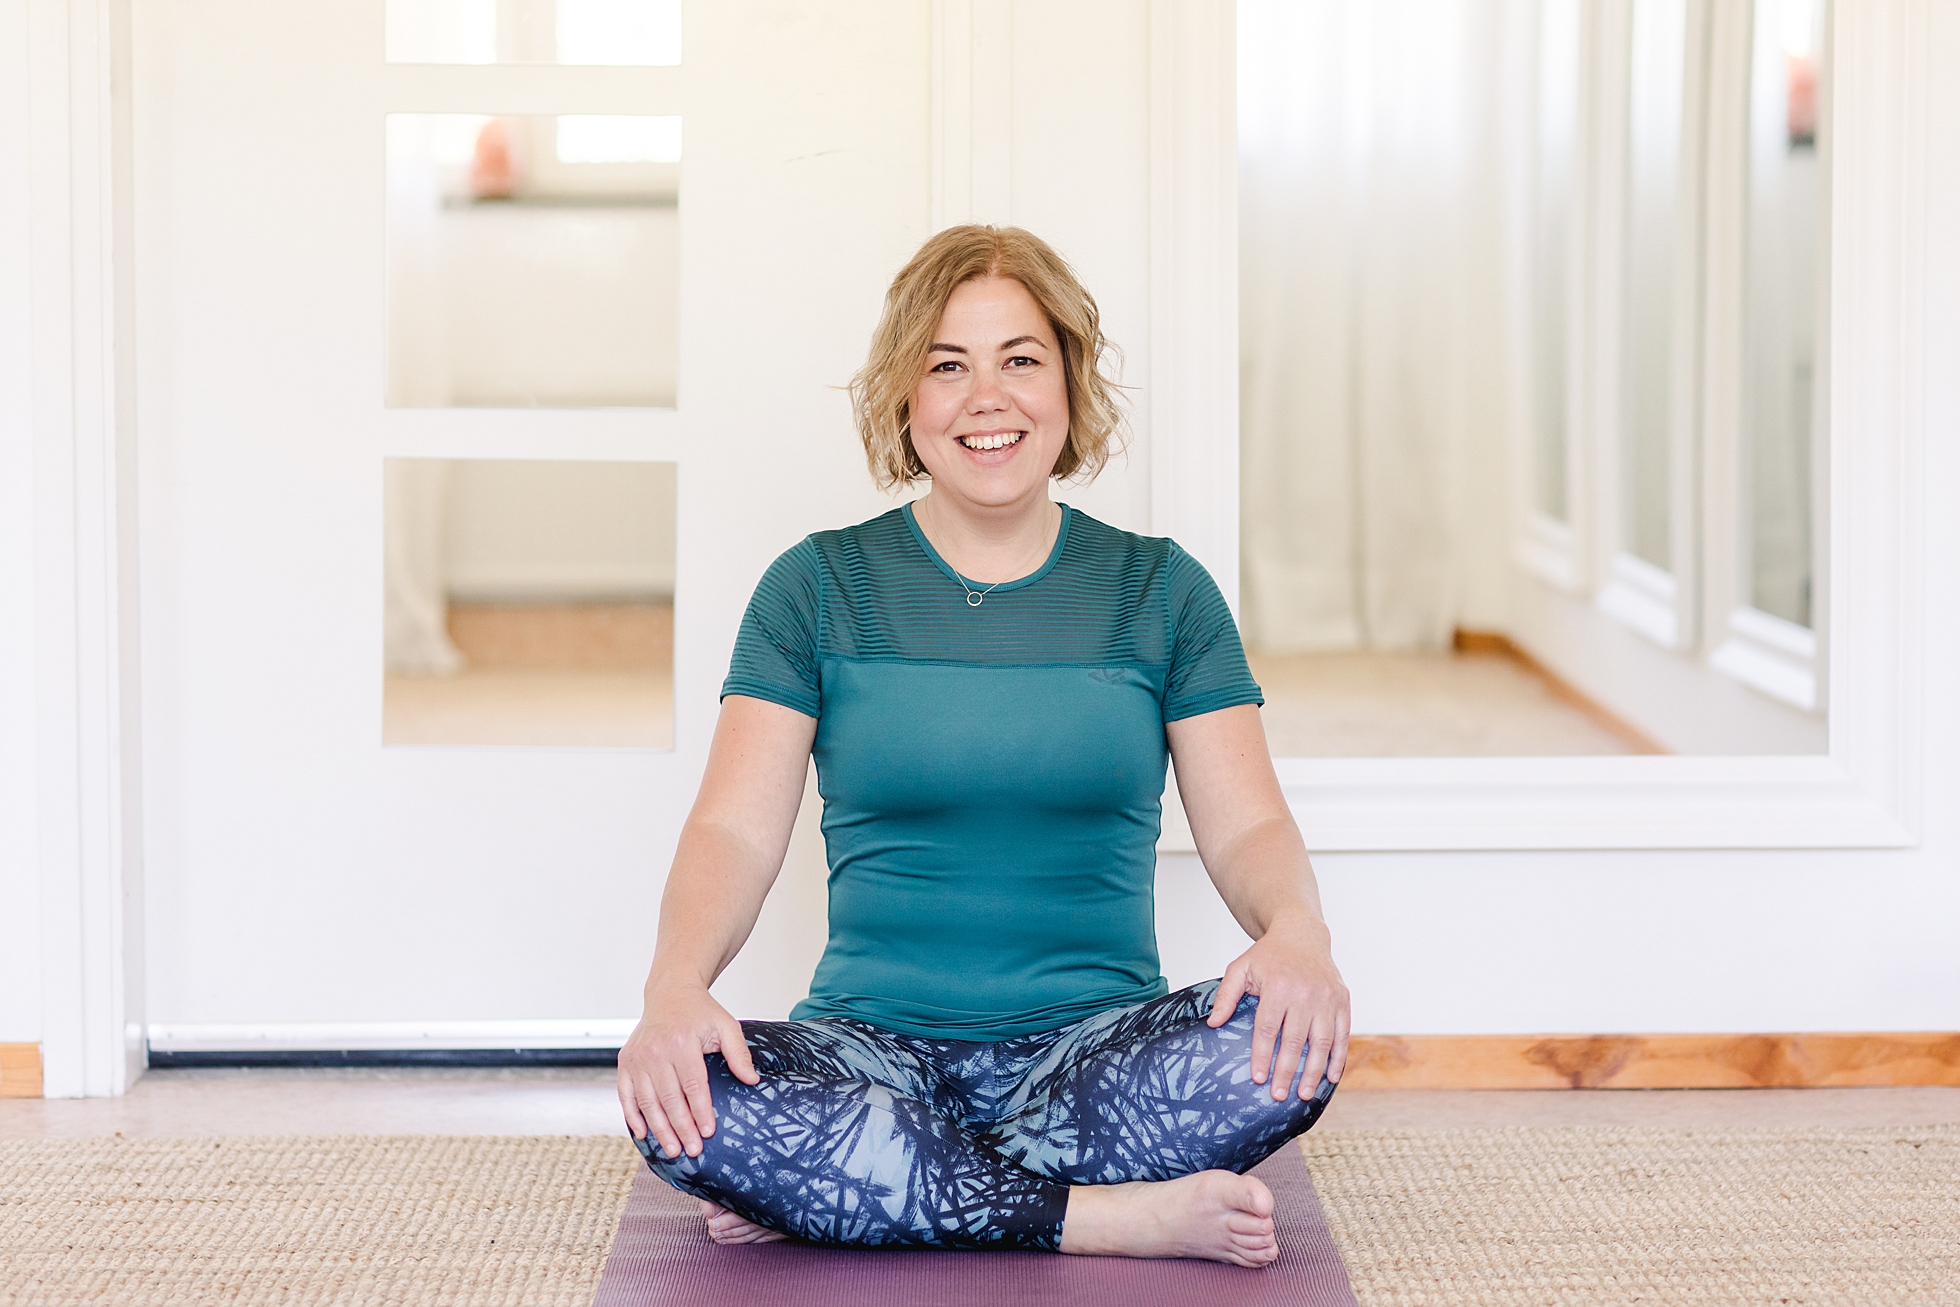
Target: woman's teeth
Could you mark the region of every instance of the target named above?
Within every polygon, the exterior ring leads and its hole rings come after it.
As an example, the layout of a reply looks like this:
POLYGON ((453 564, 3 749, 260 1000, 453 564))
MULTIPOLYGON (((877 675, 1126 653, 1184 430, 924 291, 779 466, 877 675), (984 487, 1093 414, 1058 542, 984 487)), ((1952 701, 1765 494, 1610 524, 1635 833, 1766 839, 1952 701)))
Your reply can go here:
POLYGON ((964 447, 974 450, 990 450, 1014 445, 1022 439, 1024 433, 1014 432, 980 436, 960 437, 959 441, 964 447))

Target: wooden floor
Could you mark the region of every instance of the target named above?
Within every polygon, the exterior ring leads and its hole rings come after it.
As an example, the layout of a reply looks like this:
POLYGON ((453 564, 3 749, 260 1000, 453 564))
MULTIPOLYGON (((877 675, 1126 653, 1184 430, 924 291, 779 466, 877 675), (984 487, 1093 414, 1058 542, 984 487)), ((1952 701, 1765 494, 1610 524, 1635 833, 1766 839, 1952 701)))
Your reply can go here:
MULTIPOLYGON (((388 1070, 361 1071, 152 1071, 123 1099, 0 1101, 0 1139, 292 1134, 613 1134, 622 1129, 610 1070, 388 1070)), ((1671 1128, 1731 1127, 1872 1126, 1960 1123, 1960 1088, 1462 1091, 1357 1088, 1337 1093, 1323 1124, 1329 1129, 1416 1129, 1521 1126, 1620 1125, 1671 1128)))
POLYGON ((1249 664, 1266 697, 1262 718, 1275 757, 1449 757, 1622 755, 1653 750, 1636 735, 1612 727, 1524 660, 1497 652, 1438 651, 1427 653, 1362 652, 1290 655, 1249 654, 1249 664))
POLYGON ((673 608, 671 603, 451 604, 448 615, 448 632, 466 662, 462 670, 446 676, 388 674, 384 680, 383 741, 386 745, 596 747, 667 749, 673 748, 673 608))

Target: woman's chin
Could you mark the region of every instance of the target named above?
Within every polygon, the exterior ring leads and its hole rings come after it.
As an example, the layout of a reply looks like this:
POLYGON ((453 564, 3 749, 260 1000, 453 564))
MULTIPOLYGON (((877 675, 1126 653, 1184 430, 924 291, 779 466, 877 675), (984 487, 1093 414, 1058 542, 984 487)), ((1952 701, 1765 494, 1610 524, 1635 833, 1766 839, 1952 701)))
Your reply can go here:
POLYGON ((973 475, 935 479, 934 489, 944 492, 947 497, 978 510, 1004 510, 1046 499, 1046 479, 1035 481, 1018 474, 1012 477, 973 475))

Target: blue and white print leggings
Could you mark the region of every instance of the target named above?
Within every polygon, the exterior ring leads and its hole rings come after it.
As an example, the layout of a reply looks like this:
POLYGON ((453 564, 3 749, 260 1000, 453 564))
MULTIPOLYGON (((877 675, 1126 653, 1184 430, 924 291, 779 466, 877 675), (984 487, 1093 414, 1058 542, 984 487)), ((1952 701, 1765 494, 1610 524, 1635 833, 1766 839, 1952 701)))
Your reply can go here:
POLYGON ((1112 1010, 1056 1031, 993 1043, 938 1040, 893 1033, 850 1019, 742 1023, 760 1083, 744 1086, 717 1053, 706 1058, 717 1126, 698 1157, 667 1158, 653 1138, 635 1141, 651 1169, 678 1189, 713 1202, 759 1225, 815 1243, 864 1247, 1019 1248, 1058 1251, 1069 1186, 1169 1179, 1216 1167, 1242 1173, 1312 1126, 1334 1091, 1324 1077, 1310 1100, 1298 1098, 1299 1065, 1282 1102, 1250 1078, 1254 998, 1243 998, 1231 1020, 1215 1030, 1206 1024, 1219 982, 1213 980, 1133 1007, 1112 1010))

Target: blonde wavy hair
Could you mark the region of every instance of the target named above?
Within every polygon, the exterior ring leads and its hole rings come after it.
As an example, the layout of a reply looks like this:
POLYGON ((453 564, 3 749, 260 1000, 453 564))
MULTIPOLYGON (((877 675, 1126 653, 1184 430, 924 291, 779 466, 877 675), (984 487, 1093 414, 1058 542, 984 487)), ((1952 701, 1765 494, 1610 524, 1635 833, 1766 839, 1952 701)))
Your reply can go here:
POLYGON ((1065 260, 1040 238, 1021 228, 964 224, 933 235, 897 275, 887 293, 866 363, 849 384, 855 420, 872 474, 882 490, 928 476, 911 439, 910 408, 928 350, 951 295, 961 284, 989 277, 1011 278, 1025 287, 1056 333, 1064 364, 1069 413, 1069 434, 1050 476, 1090 481, 1124 445, 1119 386, 1105 371, 1121 354, 1102 333, 1097 305, 1065 260))

